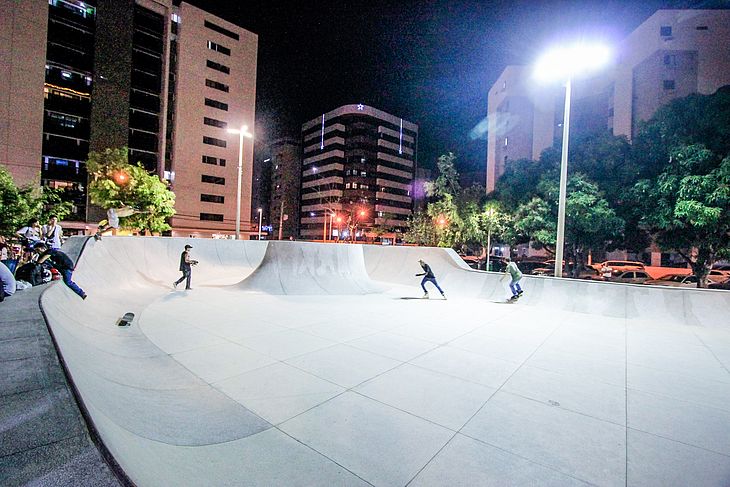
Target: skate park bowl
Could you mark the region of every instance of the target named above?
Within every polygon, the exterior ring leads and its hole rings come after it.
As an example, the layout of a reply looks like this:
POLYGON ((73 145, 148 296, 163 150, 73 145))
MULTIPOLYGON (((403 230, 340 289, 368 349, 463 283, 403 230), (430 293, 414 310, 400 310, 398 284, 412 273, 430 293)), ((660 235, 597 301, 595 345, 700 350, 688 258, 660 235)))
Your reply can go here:
POLYGON ((81 251, 73 278, 89 295, 83 301, 60 281, 45 290, 40 302, 59 353, 93 429, 126 477, 138 486, 260 485, 264 486, 545 485, 730 485, 730 292, 656 287, 526 276, 521 282, 526 294, 516 303, 505 302, 510 293, 502 274, 472 270, 450 249, 297 242, 132 237, 105 237, 101 242, 74 236, 64 246, 72 256, 81 251), (173 287, 184 245, 193 245, 192 291, 173 287), (430 299, 421 299, 419 258, 429 263, 449 300, 429 286, 430 299), (129 327, 115 325, 128 311, 135 315, 129 327))

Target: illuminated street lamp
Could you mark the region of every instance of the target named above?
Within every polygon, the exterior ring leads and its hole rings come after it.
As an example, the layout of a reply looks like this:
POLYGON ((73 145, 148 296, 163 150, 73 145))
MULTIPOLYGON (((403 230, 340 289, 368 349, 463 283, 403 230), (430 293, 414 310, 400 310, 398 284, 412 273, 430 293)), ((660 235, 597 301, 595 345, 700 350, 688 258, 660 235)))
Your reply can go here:
POLYGON ((262 224, 262 208, 258 208, 257 211, 259 216, 258 235, 258 240, 261 240, 262 224))
POLYGON ((129 176, 125 171, 119 170, 120 171, 116 171, 113 175, 113 178, 116 184, 120 186, 124 185, 125 184, 129 181, 129 176))
MULTIPOLYGON (((237 184, 236 222, 236 228, 235 233, 237 241, 240 238, 240 224, 241 202, 241 190, 242 168, 243 146, 243 139, 244 137, 253 139, 253 134, 249 132, 247 125, 242 125, 240 129, 228 129, 227 132, 233 134, 239 134, 239 154, 238 161, 237 184)), ((259 225, 259 236, 260 234, 260 223, 259 225)))
POLYGON ((554 276, 562 278, 565 223, 565 213, 567 185, 567 161, 569 142, 569 133, 571 90, 572 80, 575 76, 599 69, 607 63, 610 57, 610 50, 605 46, 596 44, 592 45, 579 43, 572 46, 553 49, 544 55, 535 66, 534 75, 537 79, 544 81, 560 80, 565 82, 566 89, 565 97, 562 146, 557 232, 554 276))

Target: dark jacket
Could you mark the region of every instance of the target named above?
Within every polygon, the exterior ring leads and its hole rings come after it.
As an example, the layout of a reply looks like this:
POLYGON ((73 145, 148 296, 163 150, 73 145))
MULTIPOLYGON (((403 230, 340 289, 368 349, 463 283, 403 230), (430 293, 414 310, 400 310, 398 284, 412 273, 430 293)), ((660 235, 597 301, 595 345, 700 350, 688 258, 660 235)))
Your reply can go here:
POLYGON ((420 263, 421 266, 424 272, 425 273, 417 274, 418 276, 425 275, 426 278, 435 278, 435 276, 432 271, 429 265, 424 262, 425 263, 420 263))
POLYGON ((179 270, 182 272, 190 271, 191 269, 191 264, 185 261, 189 251, 187 250, 186 250, 181 253, 179 270))
POLYGON ((50 257, 44 262, 50 262, 52 266, 61 272, 67 270, 74 270, 74 263, 70 257, 61 250, 51 249, 44 252, 42 256, 48 255, 50 257))

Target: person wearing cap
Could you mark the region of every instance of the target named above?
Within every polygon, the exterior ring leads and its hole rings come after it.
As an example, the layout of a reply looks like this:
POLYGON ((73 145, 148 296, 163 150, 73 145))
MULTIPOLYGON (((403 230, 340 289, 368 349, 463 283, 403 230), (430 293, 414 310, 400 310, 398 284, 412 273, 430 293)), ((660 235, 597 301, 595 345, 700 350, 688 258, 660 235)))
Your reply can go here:
POLYGON ((58 249, 49 248, 48 244, 39 241, 34 247, 34 251, 39 254, 38 263, 42 264, 47 261, 61 274, 64 283, 72 290, 83 299, 87 297, 86 293, 72 280, 73 270, 75 266, 73 260, 65 253, 58 249))
POLYGON ((436 280, 435 276, 432 271, 429 265, 419 258, 419 263, 424 272, 422 273, 416 274, 416 276, 424 276, 421 282, 421 286, 424 291, 424 299, 429 299, 429 294, 425 286, 425 282, 431 282, 438 290, 441 294, 444 299, 446 299, 445 293, 440 287, 436 280))
POLYGON ((179 284, 184 280, 186 280, 186 290, 191 290, 191 276, 192 266, 197 264, 198 262, 190 258, 190 251, 193 247, 188 244, 184 246, 184 251, 181 253, 179 269, 183 274, 181 278, 173 283, 173 287, 176 289, 178 284, 179 284))

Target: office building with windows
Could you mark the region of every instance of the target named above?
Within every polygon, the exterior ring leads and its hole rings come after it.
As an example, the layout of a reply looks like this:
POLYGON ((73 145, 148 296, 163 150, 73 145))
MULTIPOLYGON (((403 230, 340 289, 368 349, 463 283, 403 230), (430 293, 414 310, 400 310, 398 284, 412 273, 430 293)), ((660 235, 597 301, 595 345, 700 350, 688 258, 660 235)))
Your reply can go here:
MULTIPOLYGON (((657 109, 673 100, 695 93, 709 95, 730 82, 730 9, 718 10, 659 10, 637 28, 616 47, 613 64, 591 79, 576 80, 573 85, 573 107, 571 111, 571 134, 608 130, 615 135, 624 135, 631 139, 636 135, 640 123, 651 118, 657 109)), ((488 97, 487 191, 492 191, 510 160, 525 159, 537 160, 541 152, 561 140, 564 97, 564 90, 561 86, 547 87, 537 85, 528 66, 508 66, 490 89, 488 97)))
MULTIPOLYGON (((103 211, 90 205, 86 192, 87 177, 85 167, 88 152, 127 146, 130 160, 169 180, 176 197, 176 216, 172 218, 173 235, 224 235, 234 233, 239 138, 226 132, 227 127, 253 126, 258 36, 184 2, 174 5, 172 0, 101 0, 84 2, 77 0, 0 0, 6 21, 0 24, 0 58, 8 68, 0 74, 4 88, 0 102, 0 164, 6 166, 19 184, 41 184, 65 190, 75 209, 63 227, 83 230, 103 216, 103 211)), ((249 215, 253 147, 250 139, 243 150, 242 187, 242 215, 249 215)), ((244 231, 248 231, 252 225, 244 218, 244 231)))
POLYGON ((417 164, 418 125, 364 104, 342 106, 307 122, 302 127, 302 148, 300 215, 300 233, 303 238, 369 238, 382 231, 403 230, 414 206, 412 198, 414 174, 417 164), (331 225, 328 218, 335 218, 331 225))
POLYGON ((299 218, 301 171, 301 146, 298 140, 293 138, 283 138, 271 142, 265 149, 268 155, 270 170, 270 201, 267 209, 272 239, 288 239, 292 237, 297 238, 299 234, 299 218))

